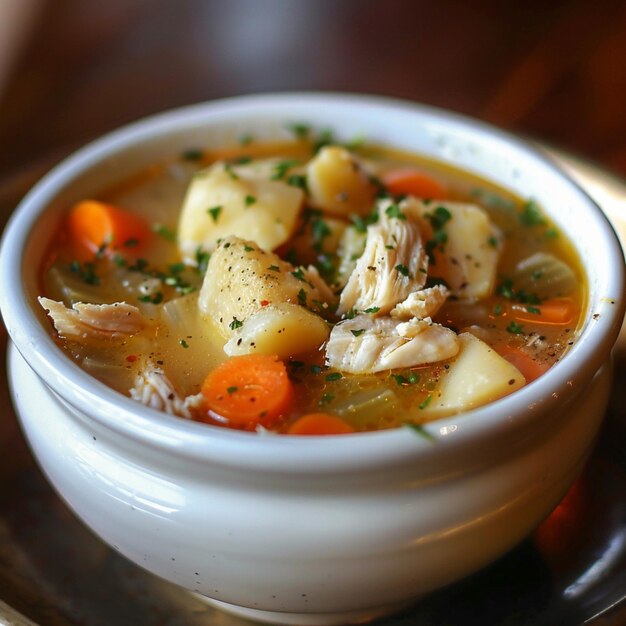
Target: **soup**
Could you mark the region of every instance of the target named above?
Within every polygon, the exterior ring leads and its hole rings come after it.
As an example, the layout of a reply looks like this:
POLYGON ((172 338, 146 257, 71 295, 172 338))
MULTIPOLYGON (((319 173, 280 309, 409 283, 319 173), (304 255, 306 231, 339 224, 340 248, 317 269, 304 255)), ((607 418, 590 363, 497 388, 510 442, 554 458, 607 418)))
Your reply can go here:
POLYGON ((248 142, 218 150, 193 149, 132 176, 95 199, 87 199, 70 208, 52 243, 41 273, 43 306, 49 313, 59 345, 87 372, 141 403, 184 418, 242 430, 296 434, 334 434, 412 426, 420 433, 422 423, 490 403, 532 382, 560 359, 574 340, 585 298, 578 261, 571 245, 530 198, 521 198, 465 172, 387 147, 355 143, 343 146, 298 124, 293 142, 270 144, 248 142))

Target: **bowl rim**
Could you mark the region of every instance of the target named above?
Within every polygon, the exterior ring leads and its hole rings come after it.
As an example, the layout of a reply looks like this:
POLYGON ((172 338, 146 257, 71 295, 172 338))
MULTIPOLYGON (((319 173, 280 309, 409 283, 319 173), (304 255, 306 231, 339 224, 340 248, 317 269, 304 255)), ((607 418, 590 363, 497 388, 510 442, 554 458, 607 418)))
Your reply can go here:
POLYGON ((380 112, 402 112, 434 117, 448 124, 468 127, 512 146, 519 153, 555 173, 572 188, 595 219, 603 234, 607 253, 614 258, 622 257, 622 249, 606 215, 582 188, 545 156, 519 137, 480 121, 430 106, 378 96, 314 92, 289 92, 253 95, 215 100, 174 109, 133 122, 101 137, 70 155, 43 177, 24 198, 7 223, 0 248, 0 308, 11 339, 24 358, 46 384, 84 416, 117 433, 157 449, 200 461, 210 459, 226 465, 287 471, 324 472, 347 471, 436 458, 443 450, 452 453, 465 446, 476 446, 513 429, 520 429, 537 422, 540 416, 556 413, 556 407, 573 398, 607 359, 618 334, 624 314, 624 263, 612 263, 608 279, 616 300, 578 339, 563 359, 540 378, 511 395, 468 412, 428 422, 423 429, 438 441, 435 446, 430 437, 418 437, 408 427, 333 437, 262 436, 184 420, 136 403, 92 377, 69 359, 38 320, 22 289, 21 273, 10 269, 23 266, 22 252, 38 217, 55 195, 85 169, 140 142, 147 141, 164 132, 180 132, 185 126, 241 116, 247 111, 270 111, 298 102, 317 107, 348 106, 371 108, 380 112))

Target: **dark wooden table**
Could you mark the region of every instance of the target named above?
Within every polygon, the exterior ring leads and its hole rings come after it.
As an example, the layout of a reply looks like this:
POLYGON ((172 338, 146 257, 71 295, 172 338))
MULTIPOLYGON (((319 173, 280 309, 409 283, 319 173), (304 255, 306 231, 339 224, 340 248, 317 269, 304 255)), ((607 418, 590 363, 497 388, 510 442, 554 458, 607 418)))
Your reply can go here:
POLYGON ((626 175, 626 3, 622 0, 527 0, 521 3, 490 0, 173 0, 43 0, 43 10, 0 102, 0 177, 4 179, 37 162, 44 162, 120 124, 157 111, 192 102, 246 93, 302 89, 362 92, 394 96, 452 109, 584 155, 626 175))
MULTIPOLYGON (((523 2, 442 0, 42 0, 43 8, 13 74, 0 97, 0 229, 15 203, 33 181, 57 160, 81 144, 124 123, 174 106, 245 93, 296 90, 326 90, 383 94, 451 109, 583 155, 626 177, 626 2, 622 0, 527 0, 523 2)), ((1 362, 0 375, 0 598, 39 623, 54 626, 117 624, 235 624, 211 613, 194 599, 136 569, 96 540, 71 516, 34 467, 10 409, 1 362)), ((437 624, 573 624, 606 610, 593 624, 626 624, 625 575, 626 552, 622 549, 612 563, 603 563, 604 549, 625 536, 626 457, 623 386, 615 386, 602 443, 586 474, 594 486, 604 521, 571 552, 580 560, 546 568, 528 541, 490 569, 430 598, 416 613, 390 619, 388 625, 437 624), (606 579, 576 601, 561 602, 561 590, 589 566, 602 569, 606 579)), ((0 323, 0 356, 5 352, 6 333, 0 323)), ((622 356, 617 372, 626 372, 626 357, 622 356)))

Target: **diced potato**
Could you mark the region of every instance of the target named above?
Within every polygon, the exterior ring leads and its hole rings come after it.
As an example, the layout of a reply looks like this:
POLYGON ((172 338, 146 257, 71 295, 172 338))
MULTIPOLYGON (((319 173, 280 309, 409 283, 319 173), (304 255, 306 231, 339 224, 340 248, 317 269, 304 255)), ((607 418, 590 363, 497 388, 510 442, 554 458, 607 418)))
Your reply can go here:
POLYGON ((271 306, 267 306, 248 318, 225 345, 224 351, 230 356, 255 353, 268 355, 275 354, 280 358, 286 358, 290 356, 318 349, 327 338, 330 332, 327 324, 322 318, 300 305, 284 302, 271 306))
POLYGON ((432 399, 426 408, 420 411, 420 417, 434 419, 439 416, 467 411, 496 400, 509 394, 525 385, 526 380, 519 370, 500 355, 487 344, 470 333, 465 332, 458 335, 461 347, 457 356, 450 364, 450 368, 432 394, 432 399))
POLYGON ((221 242, 211 257, 200 293, 199 306, 202 312, 214 320, 224 337, 230 338, 243 322, 262 308, 286 302, 305 305, 314 309, 322 309, 321 303, 332 303, 333 295, 317 274, 304 268, 296 268, 279 258, 276 254, 262 250, 253 242, 230 236, 221 242))
POLYGON ((474 300, 489 297, 495 286, 497 265, 500 251, 500 234, 484 210, 475 205, 451 202, 434 202, 427 205, 421 204, 421 213, 424 220, 425 240, 432 240, 437 235, 432 226, 432 216, 436 216, 440 207, 449 213, 450 219, 441 227, 447 240, 434 248, 434 263, 429 266, 429 276, 444 279, 455 296, 465 299, 474 300))
POLYGON ((198 247, 209 252, 215 249, 218 240, 233 235, 252 240, 265 250, 272 250, 286 242, 294 232, 305 196, 301 188, 260 176, 254 168, 233 168, 222 163, 218 163, 194 176, 185 197, 178 225, 178 235, 179 247, 184 260, 193 265, 198 247))
POLYGON ((309 203, 313 206, 327 212, 346 217, 355 213, 361 215, 368 214, 373 207, 377 191, 363 168, 347 150, 338 146, 328 146, 321 149, 317 155, 311 160, 307 168, 307 182, 310 195, 309 203))

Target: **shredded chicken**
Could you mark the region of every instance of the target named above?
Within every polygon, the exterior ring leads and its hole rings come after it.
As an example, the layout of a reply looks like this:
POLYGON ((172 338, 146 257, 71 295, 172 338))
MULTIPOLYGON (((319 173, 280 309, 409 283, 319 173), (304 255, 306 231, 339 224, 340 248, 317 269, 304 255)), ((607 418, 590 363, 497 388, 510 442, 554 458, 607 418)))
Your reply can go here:
POLYGON ((98 339, 118 338, 135 334, 144 328, 149 323, 137 307, 124 302, 108 304, 75 303, 70 309, 60 302, 39 296, 38 300, 42 307, 47 310, 59 335, 64 338, 81 340, 89 338, 98 339))
POLYGON ((459 349, 459 340, 454 332, 438 324, 433 323, 430 318, 422 319, 413 318, 405 323, 388 317, 374 318, 368 315, 359 315, 351 319, 338 323, 331 332, 326 348, 326 364, 338 370, 353 373, 368 373, 399 368, 412 367, 441 361, 455 356, 459 349))
POLYGON ((412 204, 397 205, 388 200, 383 200, 378 203, 379 221, 368 226, 365 250, 359 259, 341 295, 338 310, 339 315, 344 314, 352 309, 363 311, 372 308, 377 308, 380 315, 388 313, 400 302, 404 301, 410 293, 420 289, 425 285, 428 266, 428 259, 423 246, 420 232, 419 213, 412 204))
POLYGON ((192 395, 182 399, 175 389, 173 385, 162 369, 149 363, 137 377, 133 388, 129 390, 130 397, 146 406, 188 419, 192 417, 191 410, 200 407, 203 401, 202 394, 192 395))
POLYGON ((395 306, 390 313, 391 317, 399 319, 407 319, 414 317, 422 319, 434 316, 444 303, 449 295, 449 291, 444 285, 437 285, 432 287, 413 292, 402 302, 395 306))

